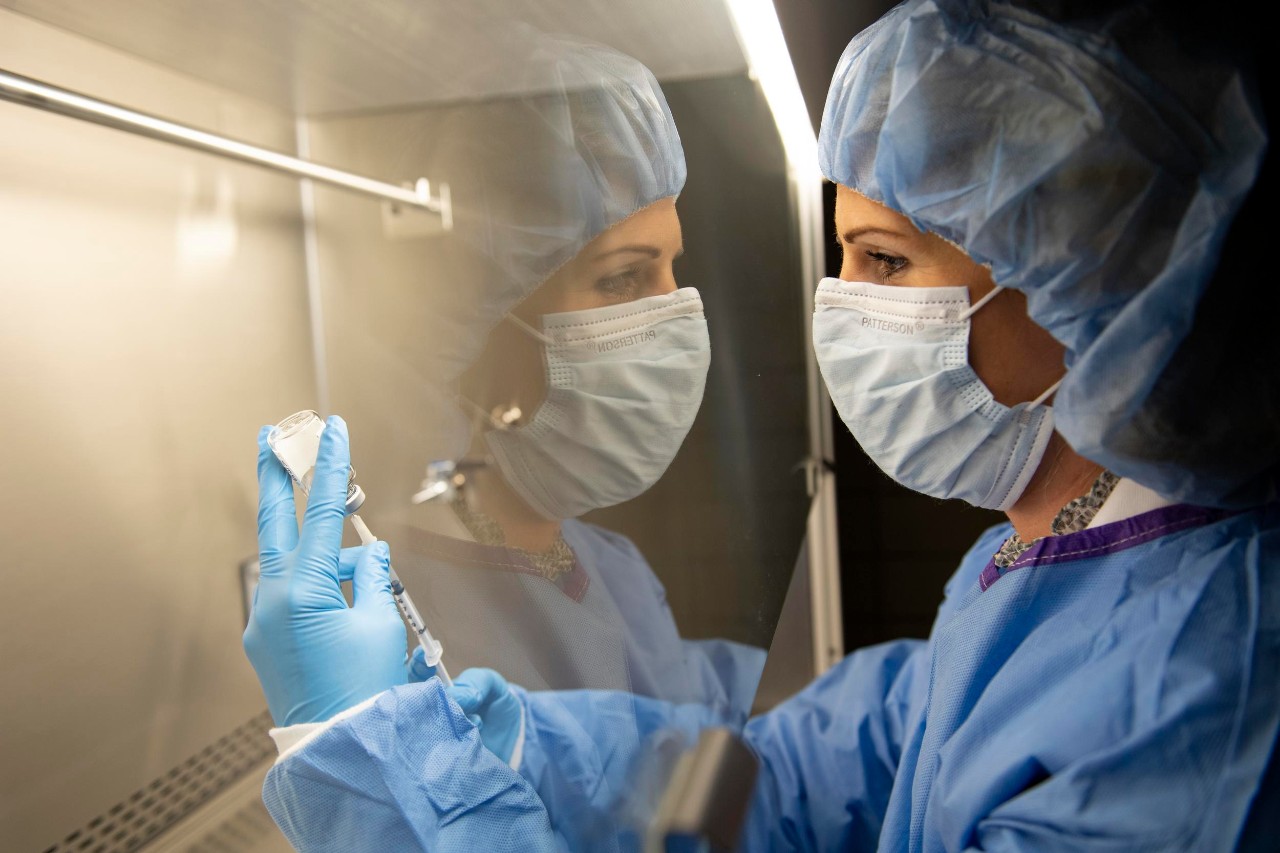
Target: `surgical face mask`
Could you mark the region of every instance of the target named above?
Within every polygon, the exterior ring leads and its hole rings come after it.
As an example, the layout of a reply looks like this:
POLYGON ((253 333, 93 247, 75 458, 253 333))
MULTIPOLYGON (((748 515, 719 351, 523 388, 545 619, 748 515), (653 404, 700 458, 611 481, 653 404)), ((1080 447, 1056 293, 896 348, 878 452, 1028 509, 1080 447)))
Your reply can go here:
POLYGON ((1007 510, 1020 497, 1038 466, 1053 431, 1052 409, 1041 404, 1057 387, 1057 382, 1036 400, 1009 407, 999 404, 967 362, 971 316, 1001 289, 997 288, 970 308, 967 287, 897 287, 824 278, 816 291, 813 333, 816 355, 827 386, 841 418, 867 453, 884 472, 907 488, 940 498, 958 498, 978 507, 1007 510))
POLYGON ((492 430, 484 438, 508 484, 537 512, 548 519, 565 519, 634 498, 652 486, 666 470, 692 425, 702 399, 711 353, 702 301, 695 288, 683 288, 671 293, 608 307, 544 315, 541 333, 514 317, 510 318, 544 344, 547 382, 546 397, 530 422, 516 428, 492 430))

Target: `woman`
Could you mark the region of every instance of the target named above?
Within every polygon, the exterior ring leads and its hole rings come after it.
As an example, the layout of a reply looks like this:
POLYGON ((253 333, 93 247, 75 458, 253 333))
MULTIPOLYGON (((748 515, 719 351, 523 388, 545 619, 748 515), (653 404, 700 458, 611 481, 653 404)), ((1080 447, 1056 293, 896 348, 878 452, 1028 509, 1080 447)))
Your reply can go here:
MULTIPOLYGON (((1211 283, 1229 226, 1257 177, 1267 139, 1248 80, 1233 59, 1138 6, 1071 17, 1062 7, 908 0, 852 41, 837 70, 823 117, 821 165, 838 188, 837 228, 845 254, 840 278, 819 285, 813 337, 824 377, 843 419, 881 469, 915 490, 1004 510, 1011 521, 984 533, 950 580, 929 641, 894 642, 856 652, 790 701, 748 723, 744 737, 761 764, 741 844, 745 849, 1018 850, 1271 850, 1280 789, 1268 768, 1280 723, 1280 530, 1274 364, 1245 373, 1252 396, 1239 401, 1206 384, 1201 362, 1233 342, 1208 336, 1197 308, 1219 288, 1252 297, 1246 282, 1211 283), (1231 444, 1232 429, 1251 436, 1246 453, 1231 444), (1218 406, 1219 419, 1202 418, 1204 405, 1218 406)), ((606 814, 619 752, 642 741, 618 739, 609 726, 619 704, 652 731, 694 731, 706 723, 688 709, 609 693, 530 694, 490 677, 486 693, 516 698, 494 722, 517 732, 519 780, 487 768, 478 777, 513 784, 494 801, 528 807, 525 826, 552 845, 596 849, 583 816, 606 814), (569 776, 547 772, 556 765, 600 769, 569 776), (537 801, 545 804, 548 828, 537 828, 537 801)), ((278 815, 307 814, 293 786, 305 767, 368 768, 378 780, 407 778, 389 763, 351 757, 352 725, 337 724, 305 754, 284 757, 268 778, 269 800, 278 815)), ((368 713, 400 721, 396 703, 432 700, 391 690, 368 713)), ((396 817, 416 827, 439 824, 432 810, 401 808, 396 817)), ((309 792, 351 816, 360 811, 333 788, 309 792)), ((371 839, 402 824, 379 820, 371 839)))

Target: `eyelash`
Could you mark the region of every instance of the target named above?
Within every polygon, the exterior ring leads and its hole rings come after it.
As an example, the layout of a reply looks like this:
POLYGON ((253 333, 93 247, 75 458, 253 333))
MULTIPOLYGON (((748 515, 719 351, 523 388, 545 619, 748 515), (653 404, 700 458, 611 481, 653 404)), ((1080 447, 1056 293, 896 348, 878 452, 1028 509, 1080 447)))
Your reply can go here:
POLYGON ((596 284, 596 288, 609 298, 621 301, 629 299, 636 289, 639 277, 639 270, 631 269, 610 277, 599 279, 596 284))
POLYGON ((864 254, 879 265, 879 275, 884 279, 888 279, 901 272, 907 265, 907 259, 874 250, 867 250, 864 254))

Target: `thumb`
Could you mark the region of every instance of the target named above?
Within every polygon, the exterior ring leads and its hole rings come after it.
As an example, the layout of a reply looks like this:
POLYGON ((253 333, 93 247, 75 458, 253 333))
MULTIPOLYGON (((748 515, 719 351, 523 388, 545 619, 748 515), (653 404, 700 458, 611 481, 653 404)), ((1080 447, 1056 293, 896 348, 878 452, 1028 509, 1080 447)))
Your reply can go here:
POLYGON ((353 578, 353 589, 354 607, 359 609, 388 607, 395 609, 389 577, 390 563, 389 548, 386 542, 378 541, 364 548, 356 563, 353 578))
POLYGON ((408 675, 411 683, 415 683, 425 681, 436 674, 435 667, 426 663, 425 654, 421 646, 416 646, 413 651, 408 669, 408 675))

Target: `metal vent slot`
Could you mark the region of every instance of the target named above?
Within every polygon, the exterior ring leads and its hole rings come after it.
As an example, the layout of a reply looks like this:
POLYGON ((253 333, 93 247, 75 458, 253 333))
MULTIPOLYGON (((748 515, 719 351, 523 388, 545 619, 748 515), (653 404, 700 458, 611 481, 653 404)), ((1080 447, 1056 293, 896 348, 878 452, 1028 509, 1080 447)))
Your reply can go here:
POLYGON ((263 711, 217 741, 173 768, 45 850, 44 853, 127 853, 138 849, 234 783, 248 771, 275 755, 275 747, 267 733, 272 724, 269 712, 263 711))
MULTIPOLYGON (((259 795, 252 799, 197 843, 187 848, 186 853, 240 853, 257 848, 266 840, 280 838, 279 831, 259 795)), ((288 849, 288 845, 281 840, 284 848, 288 849)))

